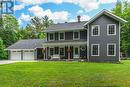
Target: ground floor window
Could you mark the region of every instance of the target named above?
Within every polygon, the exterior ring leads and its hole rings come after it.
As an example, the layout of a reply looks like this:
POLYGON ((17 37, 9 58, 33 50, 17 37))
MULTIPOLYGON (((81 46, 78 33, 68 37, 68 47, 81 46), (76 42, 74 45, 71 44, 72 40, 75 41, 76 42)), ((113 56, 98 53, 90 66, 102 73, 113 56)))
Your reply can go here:
POLYGON ((77 55, 79 54, 79 49, 80 48, 76 47, 74 49, 74 54, 77 55))
POLYGON ((50 48, 50 56, 52 56, 54 51, 53 48, 50 48))
POLYGON ((62 55, 62 57, 65 53, 65 52, 64 48, 60 48, 60 55, 62 55))
POLYGON ((91 55, 94 56, 99 56, 99 44, 92 44, 91 47, 91 55))
POLYGON ((107 56, 115 56, 116 54, 116 44, 107 44, 107 56))

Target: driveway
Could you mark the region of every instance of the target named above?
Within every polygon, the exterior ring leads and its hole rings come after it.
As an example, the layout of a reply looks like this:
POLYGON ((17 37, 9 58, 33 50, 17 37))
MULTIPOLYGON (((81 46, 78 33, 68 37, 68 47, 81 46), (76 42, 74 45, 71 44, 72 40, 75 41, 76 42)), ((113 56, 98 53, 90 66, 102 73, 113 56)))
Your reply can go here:
POLYGON ((4 64, 8 64, 17 62, 17 61, 5 60, 0 60, 0 65, 4 64))

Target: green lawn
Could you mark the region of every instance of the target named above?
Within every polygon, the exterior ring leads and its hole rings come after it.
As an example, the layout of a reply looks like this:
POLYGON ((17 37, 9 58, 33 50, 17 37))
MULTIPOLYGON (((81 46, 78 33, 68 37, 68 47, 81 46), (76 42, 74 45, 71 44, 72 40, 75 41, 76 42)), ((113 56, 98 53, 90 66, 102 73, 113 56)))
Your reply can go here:
POLYGON ((85 87, 96 86, 100 87, 104 86, 115 87, 130 87, 130 61, 130 60, 122 61, 122 62, 123 63, 119 64, 99 63, 95 63, 79 62, 42 62, 24 63, 17 63, 5 65, 0 65, 0 87, 85 87))

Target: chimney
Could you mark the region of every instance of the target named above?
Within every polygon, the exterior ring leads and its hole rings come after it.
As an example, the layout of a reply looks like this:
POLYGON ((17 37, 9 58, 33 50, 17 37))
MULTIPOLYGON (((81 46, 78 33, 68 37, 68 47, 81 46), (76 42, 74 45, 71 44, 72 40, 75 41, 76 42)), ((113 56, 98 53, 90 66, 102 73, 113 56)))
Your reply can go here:
POLYGON ((77 16, 78 22, 81 22, 80 18, 81 20, 81 16, 79 16, 81 15, 77 16))

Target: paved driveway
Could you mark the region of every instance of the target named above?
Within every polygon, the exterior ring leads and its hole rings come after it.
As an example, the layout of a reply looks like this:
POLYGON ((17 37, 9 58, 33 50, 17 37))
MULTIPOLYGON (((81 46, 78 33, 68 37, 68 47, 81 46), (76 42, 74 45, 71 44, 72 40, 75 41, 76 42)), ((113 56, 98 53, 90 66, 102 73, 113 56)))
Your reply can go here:
POLYGON ((3 64, 8 64, 17 62, 17 61, 5 60, 0 60, 0 65, 3 64))

